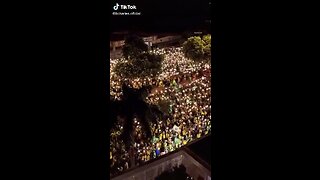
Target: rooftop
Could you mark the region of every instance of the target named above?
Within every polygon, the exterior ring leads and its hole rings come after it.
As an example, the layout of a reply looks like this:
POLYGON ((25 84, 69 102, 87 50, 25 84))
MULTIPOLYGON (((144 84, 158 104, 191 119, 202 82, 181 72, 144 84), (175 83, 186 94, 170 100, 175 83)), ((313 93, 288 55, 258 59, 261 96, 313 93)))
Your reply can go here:
POLYGON ((188 146, 189 149, 203 160, 209 165, 211 164, 211 135, 208 136, 188 146))
POLYGON ((146 174, 153 173, 152 176, 156 177, 155 173, 158 174, 154 171, 158 172, 159 166, 166 166, 171 163, 172 164, 179 162, 185 165, 190 173, 198 173, 201 171, 205 172, 205 174, 211 174, 211 160, 207 161, 211 157, 210 153, 211 147, 210 149, 211 134, 203 137, 199 139, 193 141, 188 145, 182 147, 174 151, 159 157, 160 158, 153 159, 141 165, 127 170, 118 175, 111 177, 112 180, 120 180, 127 179, 133 176, 137 177, 142 177, 146 174), (194 148, 198 146, 200 148, 194 148), (195 167, 198 170, 194 170, 195 167), (208 147, 209 144, 209 148, 203 148, 208 147))

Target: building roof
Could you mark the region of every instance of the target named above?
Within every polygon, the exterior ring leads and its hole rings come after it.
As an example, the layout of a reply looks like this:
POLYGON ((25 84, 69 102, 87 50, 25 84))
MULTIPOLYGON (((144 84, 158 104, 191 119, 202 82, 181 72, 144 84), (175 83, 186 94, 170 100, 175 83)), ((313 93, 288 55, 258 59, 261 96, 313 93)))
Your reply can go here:
POLYGON ((211 135, 210 135, 206 137, 188 146, 188 147, 192 152, 198 156, 203 160, 209 165, 211 164, 211 135))
POLYGON ((173 159, 178 156, 183 155, 188 156, 196 161, 208 171, 211 171, 211 163, 208 163, 207 159, 202 159, 209 156, 205 155, 205 156, 201 155, 202 151, 194 150, 194 146, 201 146, 200 148, 206 149, 204 150, 206 151, 210 150, 209 151, 209 155, 211 152, 210 153, 211 148, 203 148, 204 147, 208 146, 209 142, 211 141, 211 134, 208 135, 203 137, 199 139, 195 140, 188 145, 180 148, 174 151, 161 156, 155 159, 153 159, 139 166, 134 167, 127 170, 119 174, 112 177, 111 178, 111 179, 116 180, 129 176, 140 173, 140 171, 144 171, 152 166, 156 166, 154 165, 157 164, 173 159))

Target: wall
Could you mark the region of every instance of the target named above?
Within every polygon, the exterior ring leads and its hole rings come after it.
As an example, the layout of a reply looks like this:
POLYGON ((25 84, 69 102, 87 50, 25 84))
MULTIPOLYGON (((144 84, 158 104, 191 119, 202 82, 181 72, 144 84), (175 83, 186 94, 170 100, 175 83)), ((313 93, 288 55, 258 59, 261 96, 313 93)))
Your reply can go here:
MULTIPOLYGON (((181 38, 181 36, 167 36, 159 38, 156 37, 158 36, 148 36, 150 37, 145 37, 143 38, 145 42, 152 42, 152 44, 155 44, 168 42, 177 40, 181 38)), ((118 48, 123 46, 124 44, 124 40, 120 40, 122 41, 111 41, 110 44, 110 51, 115 51, 115 48, 118 48)))
POLYGON ((196 179, 201 175, 204 179, 204 180, 208 180, 208 176, 212 177, 211 176, 211 172, 205 168, 198 162, 192 157, 183 150, 181 150, 175 153, 171 154, 167 156, 159 159, 155 161, 132 170, 126 173, 116 177, 110 180, 152 180, 163 172, 165 171, 172 166, 176 166, 182 164, 186 167, 187 171, 188 174, 192 176, 196 179))

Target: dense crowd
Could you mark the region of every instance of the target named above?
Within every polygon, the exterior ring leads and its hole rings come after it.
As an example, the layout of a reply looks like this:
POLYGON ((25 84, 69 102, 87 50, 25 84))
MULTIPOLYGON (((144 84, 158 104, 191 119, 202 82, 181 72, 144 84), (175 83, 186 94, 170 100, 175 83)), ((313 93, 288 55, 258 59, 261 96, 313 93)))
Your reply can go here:
POLYGON ((152 137, 147 137, 139 119, 135 117, 134 121, 133 142, 131 150, 127 151, 123 142, 119 137, 123 129, 123 119, 119 117, 118 122, 111 131, 110 146, 111 175, 115 174, 165 154, 171 152, 180 147, 211 132, 211 79, 210 75, 211 67, 209 63, 196 63, 184 57, 181 48, 171 48, 167 49, 157 49, 154 53, 164 54, 165 58, 162 66, 162 70, 161 74, 156 75, 139 79, 123 79, 118 75, 112 72, 112 67, 118 62, 124 60, 111 60, 110 96, 116 99, 121 99, 121 83, 125 82, 135 88, 138 88, 144 85, 151 85, 156 89, 148 95, 145 100, 147 103, 156 105, 163 101, 169 102, 168 113, 155 123, 150 123, 152 133, 152 137))
POLYGON ((111 98, 117 100, 121 100, 122 92, 121 87, 122 83, 126 83, 130 87, 136 88, 140 88, 145 85, 158 86, 168 86, 173 79, 180 80, 183 76, 191 80, 190 74, 194 74, 197 72, 202 72, 210 70, 211 67, 209 62, 200 62, 196 63, 189 59, 185 58, 181 48, 176 48, 170 47, 172 48, 154 49, 153 53, 161 55, 165 55, 160 73, 151 75, 147 77, 131 79, 125 78, 121 75, 115 73, 113 69, 114 69, 116 64, 120 62, 126 62, 125 58, 115 59, 110 59, 110 94, 111 98))

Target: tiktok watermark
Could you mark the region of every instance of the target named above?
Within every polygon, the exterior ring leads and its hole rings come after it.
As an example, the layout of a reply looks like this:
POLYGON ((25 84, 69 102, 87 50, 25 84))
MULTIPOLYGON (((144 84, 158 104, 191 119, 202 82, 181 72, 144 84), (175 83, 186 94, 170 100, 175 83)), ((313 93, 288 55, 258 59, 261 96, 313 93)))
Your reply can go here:
POLYGON ((137 11, 137 6, 135 5, 124 5, 117 3, 113 6, 113 10, 112 15, 141 15, 141 12, 137 12, 136 9, 137 11))

